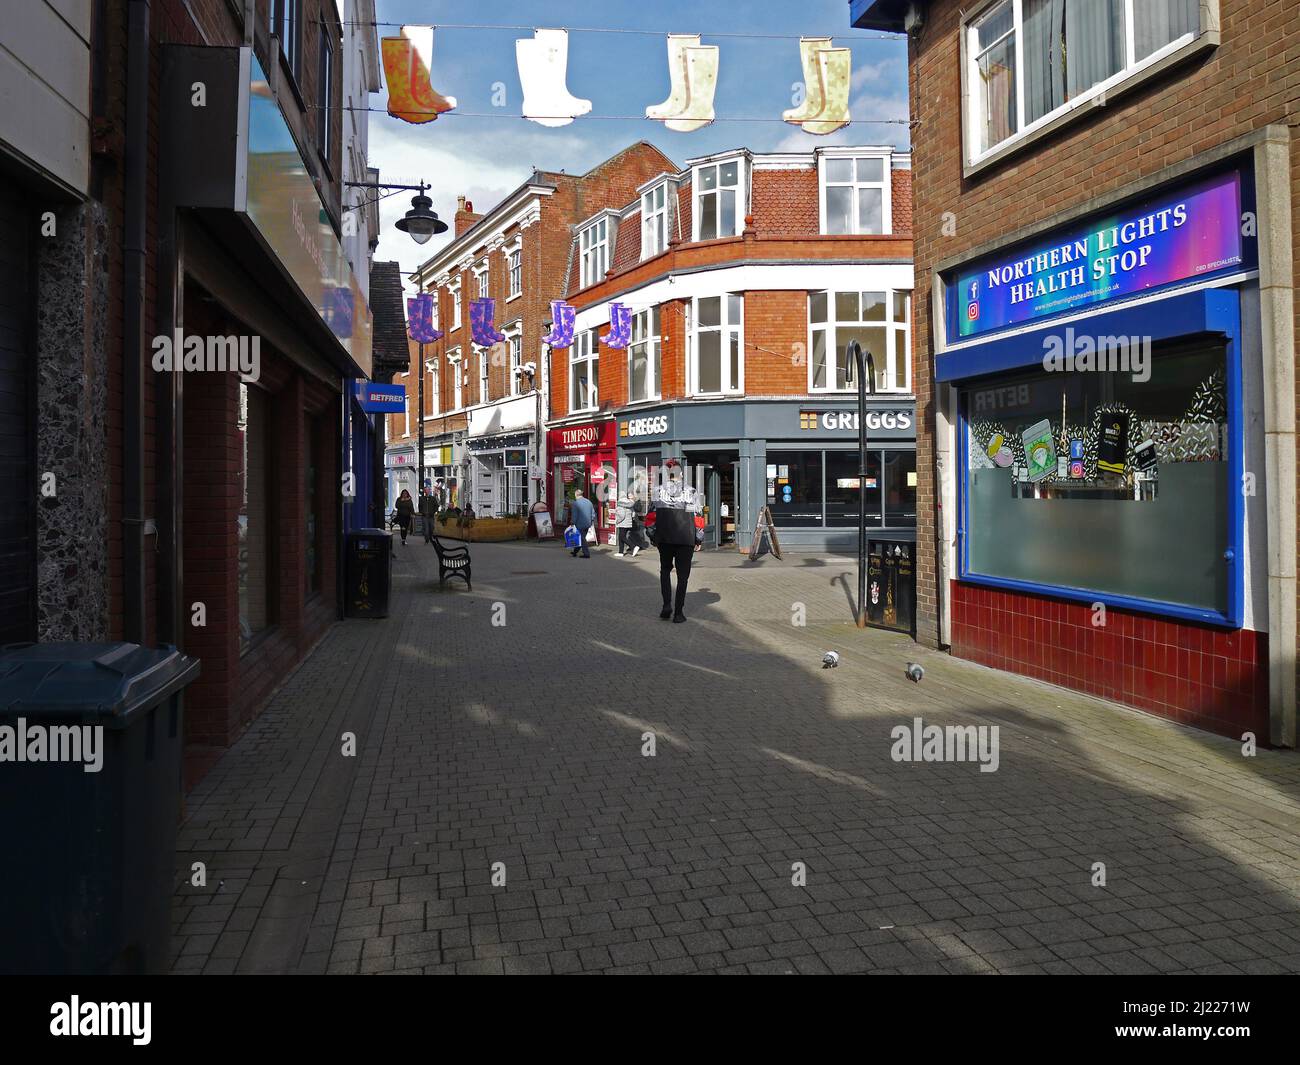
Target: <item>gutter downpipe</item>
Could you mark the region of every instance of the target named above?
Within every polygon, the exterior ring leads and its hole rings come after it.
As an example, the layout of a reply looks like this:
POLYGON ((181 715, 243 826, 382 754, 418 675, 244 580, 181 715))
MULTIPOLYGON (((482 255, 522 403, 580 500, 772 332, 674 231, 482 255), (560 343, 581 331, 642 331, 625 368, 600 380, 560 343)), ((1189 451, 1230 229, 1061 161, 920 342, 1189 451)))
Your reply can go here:
POLYGON ((145 515, 145 487, 144 450, 146 219, 149 86, 150 0, 128 0, 127 60, 124 162, 123 385, 123 639, 144 645, 146 632, 145 515))

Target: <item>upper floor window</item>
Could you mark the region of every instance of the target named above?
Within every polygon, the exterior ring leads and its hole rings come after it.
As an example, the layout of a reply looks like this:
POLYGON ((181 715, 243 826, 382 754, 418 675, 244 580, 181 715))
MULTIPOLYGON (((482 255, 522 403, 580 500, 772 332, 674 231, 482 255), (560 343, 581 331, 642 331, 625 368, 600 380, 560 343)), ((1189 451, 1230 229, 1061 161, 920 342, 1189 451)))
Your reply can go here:
POLYGON ((477 298, 481 299, 489 296, 489 262, 485 259, 474 268, 474 274, 476 281, 476 288, 477 298))
POLYGON ((521 372, 522 360, 522 340, 521 329, 518 325, 513 328, 505 330, 511 396, 519 395, 524 389, 524 380, 521 372))
POLYGON ((599 343, 597 330, 584 330, 576 336, 571 350, 570 367, 571 390, 570 395, 570 411, 594 409, 598 402, 598 369, 599 343))
POLYGON ((332 147, 331 134, 334 66, 334 50, 326 24, 322 21, 319 35, 320 47, 318 81, 317 141, 319 153, 328 166, 331 156, 332 147))
POLYGON ((608 242, 607 219, 603 218, 584 229, 580 235, 581 287, 587 287, 603 280, 608 266, 608 242))
POLYGON ((508 271, 508 298, 516 297, 522 293, 522 250, 520 242, 516 242, 513 246, 509 247, 506 254, 508 271))
POLYGON ((846 353, 850 341, 856 340, 864 351, 872 354, 878 391, 910 391, 910 293, 903 291, 853 292, 814 292, 809 294, 809 317, 810 325, 809 390, 813 392, 854 390, 857 386, 854 363, 846 353))
POLYGON ((463 406, 463 387, 464 377, 460 349, 456 348, 447 353, 447 360, 451 368, 453 388, 453 410, 460 410, 463 406))
POLYGON ((455 330, 460 328, 462 324, 461 280, 459 275, 449 283, 448 289, 451 300, 451 329, 455 330))
POLYGON ((632 333, 629 348, 629 403, 659 398, 660 393, 661 357, 660 308, 656 306, 633 314, 632 333))
POLYGON ((694 335, 691 382, 691 394, 717 394, 742 391, 743 366, 741 357, 743 300, 740 295, 728 294, 724 296, 696 298, 694 302, 694 335))
POLYGON ((272 27, 279 40, 282 53, 295 82, 301 82, 302 78, 303 14, 302 10, 303 0, 273 0, 274 7, 272 27))
POLYGON ((694 224, 696 240, 706 240, 737 235, 744 215, 743 169, 739 158, 730 161, 698 167, 694 171, 694 224))
POLYGON ((490 349, 485 348, 476 348, 478 359, 478 377, 479 381, 478 396, 478 402, 484 404, 490 401, 489 388, 490 349))
POLYGON ((975 159, 1134 72, 1151 62, 1157 53, 1200 32, 1200 0, 997 0, 965 24, 963 45, 966 63, 968 156, 975 159))
POLYGON ((890 231, 890 186, 891 174, 888 160, 880 156, 833 156, 820 159, 822 223, 822 232, 828 234, 882 234, 890 231))
POLYGON ((428 361, 427 366, 429 377, 430 409, 428 413, 432 415, 438 414, 441 409, 440 382, 439 364, 436 358, 428 361))
POLYGON ((666 249, 668 237, 668 184, 664 182, 643 194, 641 200, 642 233, 641 258, 645 259, 659 254, 666 249))

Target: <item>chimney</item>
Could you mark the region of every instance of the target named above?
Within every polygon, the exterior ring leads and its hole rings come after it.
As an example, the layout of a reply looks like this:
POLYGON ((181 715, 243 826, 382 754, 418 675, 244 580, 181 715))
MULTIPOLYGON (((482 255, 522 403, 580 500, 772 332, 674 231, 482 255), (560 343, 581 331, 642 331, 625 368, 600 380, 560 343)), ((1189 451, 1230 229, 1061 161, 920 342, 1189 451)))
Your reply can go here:
POLYGON ((473 213, 473 204, 460 194, 457 198, 457 210, 454 217, 454 231, 456 238, 473 226, 483 215, 473 213))

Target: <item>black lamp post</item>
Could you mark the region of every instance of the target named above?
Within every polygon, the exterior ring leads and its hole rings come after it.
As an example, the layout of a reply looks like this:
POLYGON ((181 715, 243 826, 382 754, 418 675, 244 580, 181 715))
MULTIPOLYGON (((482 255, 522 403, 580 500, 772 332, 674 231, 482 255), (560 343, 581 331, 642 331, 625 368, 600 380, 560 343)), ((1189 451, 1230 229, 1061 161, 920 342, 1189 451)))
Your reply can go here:
POLYGON ((856 372, 858 391, 859 479, 858 594, 857 628, 866 628, 866 609, 865 605, 867 549, 865 492, 868 469, 867 451, 866 398, 868 386, 873 397, 876 391, 874 358, 869 351, 864 352, 856 340, 851 340, 847 346, 846 353, 850 369, 856 372))

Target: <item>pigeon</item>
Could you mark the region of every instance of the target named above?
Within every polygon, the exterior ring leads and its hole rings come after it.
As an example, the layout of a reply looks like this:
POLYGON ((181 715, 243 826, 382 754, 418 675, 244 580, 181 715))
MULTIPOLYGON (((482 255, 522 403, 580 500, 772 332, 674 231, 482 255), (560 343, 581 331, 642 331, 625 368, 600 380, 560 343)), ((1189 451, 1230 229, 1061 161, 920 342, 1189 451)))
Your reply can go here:
POLYGON ((907 663, 906 674, 914 683, 918 683, 924 677, 924 670, 919 664, 911 663, 907 663))
POLYGON ((822 664, 824 669, 837 667, 839 656, 837 652, 833 651, 828 651, 823 655, 822 664))

